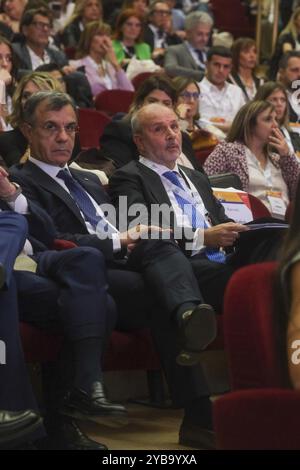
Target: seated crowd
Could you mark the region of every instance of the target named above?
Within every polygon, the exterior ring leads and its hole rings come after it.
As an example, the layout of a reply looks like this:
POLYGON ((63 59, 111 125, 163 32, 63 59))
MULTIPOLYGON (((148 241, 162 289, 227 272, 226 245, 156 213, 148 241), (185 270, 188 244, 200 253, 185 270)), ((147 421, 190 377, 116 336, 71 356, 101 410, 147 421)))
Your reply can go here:
MULTIPOLYGON (((52 5, 38 0, 3 0, 0 18, 0 260, 0 338, 7 346, 8 363, 0 366, 0 448, 19 447, 30 440, 39 449, 106 450, 107 446, 88 438, 77 421, 86 420, 114 427, 127 424, 128 416, 125 406, 110 401, 106 394, 102 370, 104 353, 113 330, 129 331, 142 327, 149 328, 160 359, 173 407, 184 409, 178 444, 214 450, 215 443, 209 385, 201 361, 203 351, 217 336, 216 314, 221 314, 226 286, 233 273, 240 267, 263 261, 278 260, 284 247, 280 270, 284 273, 285 287, 297 298, 299 249, 295 242, 290 253, 287 244, 295 239, 295 221, 284 243, 285 230, 277 230, 276 223, 283 220, 295 200, 300 170, 300 110, 296 93, 300 75, 300 53, 298 49, 298 7, 279 37, 269 77, 260 73, 255 40, 240 36, 230 47, 212 42, 213 16, 207 2, 177 2, 169 0, 127 0, 116 2, 113 9, 103 0, 62 0, 52 5), (44 394, 44 422, 27 374, 19 330, 19 319, 43 330, 61 335, 63 339, 62 351, 53 367, 52 385, 44 394), (239 189, 259 199, 269 213, 270 231, 251 232, 251 222, 245 224, 228 216, 224 207, 215 196, 209 177, 233 172, 240 180, 239 189), (97 108, 97 97, 111 90, 131 91, 132 101, 127 111, 107 117, 108 123, 99 134, 99 148, 81 149, 80 138, 85 122, 78 124, 80 110, 97 108), (102 185, 95 170, 105 169, 105 161, 110 163, 108 187, 102 185), (68 250, 55 251, 57 239, 69 242, 68 250), (138 87, 134 81, 147 71, 138 87)), ((286 301, 285 308, 291 310, 291 321, 285 323, 289 340, 297 337, 297 312, 294 302, 286 301)), ((292 366, 290 375, 292 387, 299 388, 299 375, 292 366)))

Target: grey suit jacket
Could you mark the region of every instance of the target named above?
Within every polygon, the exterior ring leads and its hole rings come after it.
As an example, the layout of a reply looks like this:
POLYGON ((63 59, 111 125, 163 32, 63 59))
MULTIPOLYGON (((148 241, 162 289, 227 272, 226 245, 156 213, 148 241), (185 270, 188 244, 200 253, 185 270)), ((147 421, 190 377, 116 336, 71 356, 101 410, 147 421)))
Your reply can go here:
POLYGON ((177 45, 168 47, 165 56, 164 67, 168 75, 175 76, 179 76, 188 77, 193 79, 197 81, 201 81, 204 75, 204 71, 200 70, 198 65, 195 61, 190 52, 186 44, 185 43, 177 45))

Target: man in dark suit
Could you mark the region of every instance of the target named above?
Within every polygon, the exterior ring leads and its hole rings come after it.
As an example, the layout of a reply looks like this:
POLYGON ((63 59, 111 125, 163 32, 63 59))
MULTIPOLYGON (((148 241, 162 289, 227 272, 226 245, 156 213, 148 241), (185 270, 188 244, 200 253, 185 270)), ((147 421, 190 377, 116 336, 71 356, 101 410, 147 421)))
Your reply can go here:
MULTIPOLYGON (((134 140, 140 152, 140 159, 125 166, 115 172, 110 181, 110 193, 115 204, 119 196, 127 196, 128 209, 135 204, 140 204, 146 208, 145 217, 141 219, 141 223, 149 225, 152 206, 165 204, 172 209, 170 220, 168 212, 162 216, 162 227, 171 227, 174 231, 174 235, 179 232, 177 239, 178 245, 189 258, 198 280, 204 299, 218 310, 222 308, 223 293, 229 278, 234 269, 222 259, 222 252, 213 256, 207 256, 206 248, 231 247, 238 237, 240 232, 247 231, 247 227, 232 222, 225 214, 223 207, 213 195, 211 187, 206 175, 177 165, 176 161, 181 151, 181 135, 176 115, 174 111, 159 104, 152 104, 139 109, 133 119, 133 132, 134 140), (181 206, 180 196, 187 206, 194 204, 197 208, 197 214, 200 224, 196 227, 189 214, 183 213, 180 218, 181 206), (179 177, 179 182, 171 178, 174 174, 179 177), (222 262, 211 261, 219 257, 222 262)), ((129 219, 129 224, 136 215, 132 213, 129 219)))
POLYGON ((18 80, 27 72, 35 70, 40 66, 44 64, 55 64, 63 73, 68 91, 75 100, 78 106, 88 107, 92 107, 92 96, 90 86, 84 73, 79 71, 69 65, 68 60, 64 53, 55 47, 49 45, 49 38, 52 25, 51 26, 52 17, 48 9, 42 7, 38 8, 25 10, 20 22, 20 30, 22 34, 22 42, 17 42, 13 43, 13 48, 18 60, 18 80))
MULTIPOLYGON (((124 406, 110 403, 106 398, 102 386, 101 357, 104 347, 116 321, 116 314, 114 304, 107 294, 106 282, 106 271, 101 254, 93 248, 75 248, 59 252, 46 249, 53 244, 54 229, 51 221, 43 211, 33 203, 28 203, 17 187, 9 182, 5 170, 0 168, 0 208, 5 210, 0 212, 0 251, 1 283, 8 291, 0 291, 0 301, 13 311, 1 316, 1 333, 5 335, 4 341, 7 346, 7 364, 0 369, 2 385, 0 389, 0 409, 15 410, 30 408, 36 408, 28 382, 18 332, 18 320, 16 287, 18 294, 21 319, 41 328, 62 331, 65 339, 65 366, 70 375, 66 381, 66 390, 58 385, 47 416, 47 430, 52 438, 53 445, 61 448, 78 449, 102 449, 106 447, 90 440, 80 430, 69 416, 115 426, 127 420, 124 406), (20 251, 33 255, 34 263, 31 258, 25 259, 26 266, 13 272, 15 258, 20 251), (26 221, 23 216, 7 211, 13 208, 27 214, 30 228, 30 237, 27 241, 26 221), (28 260, 35 265, 36 273, 28 272, 28 260)), ((17 262, 24 264, 23 253, 20 261, 17 257, 17 262)))
MULTIPOLYGON (((122 260, 123 266, 128 270, 123 272, 125 285, 132 291, 137 274, 129 269, 141 272, 155 304, 150 313, 150 324, 162 361, 173 400, 176 405, 185 407, 186 418, 181 428, 180 439, 181 443, 212 446, 212 434, 207 430, 211 425, 210 403, 208 397, 208 388, 201 368, 195 365, 200 359, 202 349, 215 338, 216 331, 215 318, 212 308, 204 302, 191 266, 173 240, 143 240, 150 230, 159 235, 162 231, 156 227, 135 224, 127 231, 119 232, 105 216, 103 210, 111 210, 108 197, 99 183, 92 175, 78 171, 69 170, 67 164, 71 155, 77 123, 75 111, 70 98, 60 93, 40 92, 27 101, 24 111, 24 130, 30 144, 31 155, 27 163, 12 170, 13 179, 22 184, 24 193, 47 211, 56 226, 60 237, 73 241, 82 246, 95 246, 105 255, 108 266, 116 266, 116 255, 124 257, 125 247, 129 248, 128 261, 122 260), (196 415, 198 419, 196 430, 191 426, 190 419, 196 415), (183 364, 191 366, 183 368, 183 364), (169 253, 172 259, 170 264, 169 253)), ((111 269, 110 285, 114 283, 119 270, 111 269)), ((134 293, 133 300, 138 306, 145 305, 145 300, 139 301, 134 293)), ((170 230, 165 230, 163 234, 168 234, 170 230)))
POLYGON ((207 47, 210 37, 213 24, 213 20, 207 13, 198 11, 189 14, 185 19, 186 41, 182 44, 168 47, 165 56, 164 67, 169 76, 181 76, 191 78, 198 82, 202 80, 205 71, 207 47))
POLYGON ((16 214, 5 212, 0 212, 0 309, 1 313, 0 320, 0 339, 1 343, 0 368, 0 448, 15 447, 30 439, 33 439, 44 436, 41 427, 41 420, 37 412, 37 406, 28 377, 27 370, 25 365, 19 333, 19 320, 16 285, 15 280, 12 275, 12 271, 15 260, 24 245, 27 234, 27 224, 25 218, 16 214))
POLYGON ((156 63, 163 66, 163 58, 168 46, 182 43, 180 38, 174 33, 170 31, 170 27, 171 11, 167 3, 162 0, 154 0, 149 7, 148 19, 148 23, 145 28, 144 35, 144 41, 149 45, 152 52, 152 57, 156 63))

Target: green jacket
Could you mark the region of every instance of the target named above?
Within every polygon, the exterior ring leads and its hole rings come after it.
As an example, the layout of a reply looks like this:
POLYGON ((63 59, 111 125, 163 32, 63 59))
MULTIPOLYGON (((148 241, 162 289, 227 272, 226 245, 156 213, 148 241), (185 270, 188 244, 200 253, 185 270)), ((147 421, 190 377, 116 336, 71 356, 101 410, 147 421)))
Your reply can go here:
MULTIPOLYGON (((137 59, 142 60, 146 60, 151 59, 151 51, 150 46, 146 43, 136 43, 134 47, 135 49, 135 54, 137 59)), ((125 58, 125 54, 120 40, 112 40, 113 46, 117 59, 119 63, 125 58)))

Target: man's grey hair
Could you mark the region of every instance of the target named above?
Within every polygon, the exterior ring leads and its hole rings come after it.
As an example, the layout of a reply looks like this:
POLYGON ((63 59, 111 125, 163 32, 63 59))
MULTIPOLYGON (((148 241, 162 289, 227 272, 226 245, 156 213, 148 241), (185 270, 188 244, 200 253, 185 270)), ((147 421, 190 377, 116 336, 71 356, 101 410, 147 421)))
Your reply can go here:
POLYGON ((26 102, 24 106, 23 115, 23 121, 31 125, 35 124, 35 113, 37 108, 41 103, 46 101, 47 105, 46 110, 49 111, 59 111, 64 107, 70 105, 73 109, 76 115, 77 115, 76 107, 72 98, 68 94, 60 92, 50 91, 40 91, 31 96, 26 102))
POLYGON ((141 134, 142 130, 142 128, 140 116, 140 110, 143 108, 140 108, 134 112, 131 118, 131 123, 132 133, 133 135, 140 134, 141 134))
POLYGON ((205 12, 198 11, 190 13, 190 14, 186 17, 184 25, 186 31, 188 31, 192 30, 200 24, 204 24, 208 25, 212 27, 213 25, 213 20, 211 16, 205 12))

